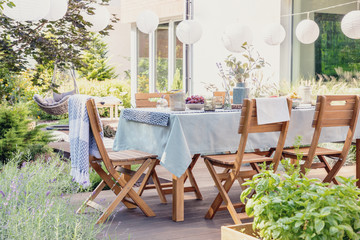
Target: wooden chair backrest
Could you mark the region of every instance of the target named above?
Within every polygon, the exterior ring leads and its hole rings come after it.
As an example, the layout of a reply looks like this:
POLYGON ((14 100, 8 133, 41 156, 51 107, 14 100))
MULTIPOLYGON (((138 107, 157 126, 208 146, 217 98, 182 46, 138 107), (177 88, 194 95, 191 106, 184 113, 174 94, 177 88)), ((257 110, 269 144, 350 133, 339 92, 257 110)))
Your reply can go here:
MULTIPOLYGON (((240 168, 242 161, 243 156, 245 152, 246 144, 249 133, 276 132, 280 132, 279 138, 277 144, 274 156, 273 155, 274 170, 275 172, 278 167, 285 142, 288 129, 289 125, 289 121, 260 125, 258 125, 257 121, 256 100, 244 99, 241 116, 238 133, 241 134, 241 137, 238 149, 236 163, 235 167, 240 168)), ((287 99, 289 115, 291 116, 292 102, 290 99, 287 99)))
POLYGON ((149 99, 152 98, 161 98, 162 96, 166 96, 164 97, 168 102, 169 105, 169 94, 163 93, 136 93, 135 96, 136 107, 139 108, 155 108, 156 106, 156 102, 150 102, 149 99))
POLYGON ((103 141, 101 137, 102 128, 102 124, 98 114, 98 112, 95 101, 94 99, 88 99, 86 103, 87 110, 90 123, 91 130, 95 139, 101 158, 104 163, 107 170, 111 173, 114 171, 114 166, 112 165, 106 149, 103 141))
MULTIPOLYGON (((246 126, 248 133, 274 132, 281 131, 282 131, 284 123, 285 122, 274 123, 270 124, 258 125, 257 116, 256 101, 252 99, 252 104, 249 103, 250 100, 244 100, 244 105, 243 103, 242 111, 238 133, 241 134, 246 126), (247 118, 248 116, 248 122, 247 120, 246 122, 247 118)), ((290 99, 287 99, 289 110, 289 114, 291 114, 292 102, 290 99)))
POLYGON ((334 127, 347 126, 349 127, 347 135, 341 156, 342 159, 345 159, 348 153, 354 134, 358 118, 359 110, 359 96, 355 95, 321 95, 317 97, 317 102, 313 121, 312 126, 315 128, 311 145, 308 158, 311 159, 314 157, 316 149, 321 133, 322 127, 334 127))
MULTIPOLYGON (((213 96, 216 97, 214 96, 219 96, 223 98, 223 104, 225 100, 225 91, 215 91, 217 92, 213 92, 213 96)), ((233 96, 233 91, 231 91, 230 94, 230 96, 233 96)), ((232 98, 231 100, 231 104, 233 102, 232 98)))

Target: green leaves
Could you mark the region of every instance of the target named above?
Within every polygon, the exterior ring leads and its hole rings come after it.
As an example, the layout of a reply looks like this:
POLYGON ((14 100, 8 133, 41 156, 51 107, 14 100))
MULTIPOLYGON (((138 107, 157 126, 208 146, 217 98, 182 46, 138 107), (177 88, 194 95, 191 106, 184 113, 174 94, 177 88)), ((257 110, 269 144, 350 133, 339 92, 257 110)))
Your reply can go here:
POLYGON ((287 170, 282 176, 275 174, 270 170, 264 170, 245 183, 248 188, 244 190, 241 196, 241 200, 244 201, 251 190, 256 190, 255 194, 247 201, 246 210, 247 214, 254 217, 253 228, 258 231, 262 239, 266 240, 275 239, 348 239, 359 239, 360 223, 360 204, 358 200, 360 196, 360 191, 354 184, 354 180, 341 177, 338 178, 342 185, 329 186, 318 179, 310 179, 301 175, 299 167, 295 167, 287 162, 282 162, 287 170))
MULTIPOLYGON (((8 18, 4 15, 0 16, 0 25, 4 32, 0 36, 0 67, 8 68, 15 72, 19 72, 28 67, 28 60, 33 59, 39 64, 46 64, 53 61, 57 63, 60 68, 72 66, 79 68, 84 65, 83 60, 81 56, 83 51, 89 49, 92 40, 89 32, 86 27, 91 23, 84 21, 80 13, 86 11, 90 12, 89 3, 94 2, 93 0, 69 0, 69 6, 66 16, 57 21, 48 21, 44 19, 34 22, 18 22, 8 18)), ((110 24, 106 29, 99 33, 105 37, 113 28, 110 24)), ((0 0, 0 6, 4 4, 11 4, 10 0, 0 0)), ((113 23, 119 20, 113 15, 111 20, 113 23)), ((107 3, 109 0, 102 0, 98 3, 107 3)))
POLYGON ((230 55, 225 59, 225 63, 228 68, 228 72, 226 78, 231 79, 235 82, 245 82, 245 80, 249 78, 255 71, 259 70, 264 67, 267 63, 265 62, 264 58, 260 57, 260 53, 256 52, 256 58, 254 55, 254 50, 253 46, 249 45, 245 42, 242 47, 245 51, 242 55, 245 61, 239 60, 237 60, 235 56, 230 55))
POLYGON ((320 218, 316 218, 315 221, 315 230, 317 234, 320 234, 323 229, 325 225, 325 222, 324 221, 319 219, 320 218))

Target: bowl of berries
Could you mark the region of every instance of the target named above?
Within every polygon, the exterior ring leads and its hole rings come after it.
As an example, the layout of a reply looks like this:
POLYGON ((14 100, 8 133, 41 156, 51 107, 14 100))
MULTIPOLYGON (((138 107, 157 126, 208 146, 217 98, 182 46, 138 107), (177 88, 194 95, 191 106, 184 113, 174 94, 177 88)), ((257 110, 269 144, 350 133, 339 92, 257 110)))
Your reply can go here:
POLYGON ((193 96, 186 98, 185 103, 186 103, 186 107, 191 110, 202 110, 200 109, 204 108, 204 97, 196 95, 193 95, 193 96))

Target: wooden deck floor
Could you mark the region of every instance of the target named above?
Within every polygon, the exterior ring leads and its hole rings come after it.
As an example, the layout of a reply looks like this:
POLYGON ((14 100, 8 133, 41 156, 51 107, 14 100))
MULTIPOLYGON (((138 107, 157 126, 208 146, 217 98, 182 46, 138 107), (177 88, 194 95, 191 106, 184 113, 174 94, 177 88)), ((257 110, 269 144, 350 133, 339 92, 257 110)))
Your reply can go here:
MULTIPOLYGON (((219 240, 221 236, 219 228, 223 225, 229 225, 233 224, 230 216, 227 211, 218 212, 212 221, 203 218, 211 202, 218 193, 207 170, 202 160, 199 160, 194 170, 194 174, 197 180, 203 196, 204 200, 195 200, 193 193, 185 193, 185 222, 174 222, 171 220, 172 208, 172 202, 171 195, 167 195, 168 204, 161 204, 155 190, 149 190, 144 193, 143 197, 156 214, 156 217, 149 218, 144 216, 140 210, 128 210, 120 204, 117 209, 116 213, 111 216, 102 233, 98 239, 128 239, 135 240, 139 239, 154 240, 180 239, 193 240, 219 240)), ((87 197, 89 193, 83 193, 72 196, 72 204, 76 207, 80 206, 83 200, 87 197)), ((339 175, 344 176, 355 176, 355 166, 347 166, 342 169, 339 175)), ((104 202, 101 204, 105 204, 110 200, 115 198, 112 192, 106 192, 98 197, 98 202, 104 202)), ((240 191, 238 186, 234 186, 236 190, 230 191, 230 196, 233 201, 239 201, 240 191)), ((171 175, 163 168, 159 166, 158 172, 161 177, 171 179, 171 175)), ((313 170, 310 176, 320 178, 324 175, 323 170, 313 170)))

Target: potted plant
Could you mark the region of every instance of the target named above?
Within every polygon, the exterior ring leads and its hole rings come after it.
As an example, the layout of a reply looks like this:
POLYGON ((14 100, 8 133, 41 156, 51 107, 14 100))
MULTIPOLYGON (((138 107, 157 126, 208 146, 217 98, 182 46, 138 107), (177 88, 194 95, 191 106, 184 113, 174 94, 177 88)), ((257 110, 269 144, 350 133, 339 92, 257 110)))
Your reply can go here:
POLYGON ((231 85, 236 85, 233 88, 233 104, 242 104, 244 98, 248 98, 249 90, 245 85, 246 80, 250 78, 253 72, 262 68, 267 64, 264 59, 260 55, 257 51, 254 56, 254 49, 252 45, 249 45, 245 42, 242 47, 245 50, 242 54, 243 60, 238 60, 233 55, 229 55, 224 62, 228 69, 227 69, 226 73, 221 73, 229 81, 231 85))
POLYGON ((253 229, 262 240, 282 239, 360 239, 360 203, 358 200, 360 196, 360 191, 355 185, 356 180, 349 179, 342 177, 336 177, 341 184, 331 186, 327 183, 323 183, 318 179, 310 179, 300 173, 300 168, 285 161, 282 162, 286 170, 284 175, 274 174, 272 170, 265 170, 256 175, 245 183, 248 187, 241 195, 241 200, 246 203, 246 212, 249 216, 254 218, 253 225, 253 229), (251 192, 255 192, 249 199, 248 196, 251 192))

